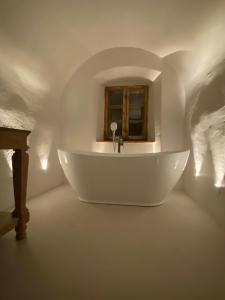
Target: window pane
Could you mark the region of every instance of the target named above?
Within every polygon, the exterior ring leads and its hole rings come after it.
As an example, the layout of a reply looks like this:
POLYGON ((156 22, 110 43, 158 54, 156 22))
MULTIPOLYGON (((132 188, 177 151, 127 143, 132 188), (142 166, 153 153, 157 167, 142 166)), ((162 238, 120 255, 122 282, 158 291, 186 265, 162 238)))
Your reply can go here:
POLYGON ((129 126, 129 136, 142 136, 143 134, 143 123, 141 122, 137 123, 130 123, 129 126))
POLYGON ((134 105, 137 106, 137 105, 139 106, 144 104, 144 102, 145 94, 143 89, 129 89, 129 104, 130 106, 134 105))
POLYGON ((129 111, 129 120, 142 120, 144 115, 144 111, 143 107, 139 107, 141 108, 136 108, 134 109, 130 108, 129 111))
POLYGON ((111 125, 111 122, 115 122, 119 120, 121 121, 122 119, 122 109, 110 109, 109 113, 109 117, 110 123, 111 125))
POLYGON ((144 110, 147 109, 147 105, 148 87, 143 85, 135 86, 120 86, 106 87, 105 93, 106 99, 106 107, 105 112, 106 114, 105 119, 107 123, 105 125, 105 138, 112 138, 112 132, 109 125, 113 122, 117 122, 117 127, 116 136, 124 134, 124 139, 131 140, 141 140, 146 138, 147 134, 145 131, 147 127, 145 123, 147 119, 147 112, 144 110))
POLYGON ((110 107, 112 105, 122 105, 123 103, 123 89, 119 89, 117 90, 110 90, 109 93, 109 103, 110 107))

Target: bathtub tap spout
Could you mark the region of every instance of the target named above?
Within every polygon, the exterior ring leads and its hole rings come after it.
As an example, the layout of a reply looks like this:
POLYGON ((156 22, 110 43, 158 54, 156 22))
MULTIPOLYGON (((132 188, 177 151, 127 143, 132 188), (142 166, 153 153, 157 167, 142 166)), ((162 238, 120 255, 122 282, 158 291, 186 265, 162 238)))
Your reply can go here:
POLYGON ((118 146, 118 153, 121 153, 121 146, 125 145, 124 144, 122 137, 118 136, 117 140, 118 146))

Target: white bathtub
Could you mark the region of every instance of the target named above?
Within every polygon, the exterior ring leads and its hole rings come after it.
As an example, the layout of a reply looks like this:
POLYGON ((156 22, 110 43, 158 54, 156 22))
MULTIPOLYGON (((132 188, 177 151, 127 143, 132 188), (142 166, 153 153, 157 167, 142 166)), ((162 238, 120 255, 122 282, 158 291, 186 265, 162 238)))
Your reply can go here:
POLYGON ((173 152, 166 152, 143 154, 118 154, 90 152, 77 151, 72 153, 64 150, 58 150, 59 160, 66 177, 71 185, 77 190, 80 200, 88 202, 111 204, 133 205, 144 206, 153 206, 161 204, 164 200, 165 196, 171 191, 181 176, 185 167, 189 155, 189 151, 173 152))

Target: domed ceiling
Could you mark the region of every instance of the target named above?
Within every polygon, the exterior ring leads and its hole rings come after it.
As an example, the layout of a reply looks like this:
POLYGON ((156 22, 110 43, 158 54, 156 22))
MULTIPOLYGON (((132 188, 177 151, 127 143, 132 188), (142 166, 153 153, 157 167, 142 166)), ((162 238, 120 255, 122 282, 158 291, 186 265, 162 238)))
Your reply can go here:
POLYGON ((97 0, 93 1, 87 0, 64 1, 54 0, 41 0, 37 1, 25 0, 2 0, 0 6, 0 62, 5 72, 1 73, 1 81, 10 83, 14 89, 12 82, 15 76, 22 87, 39 96, 44 96, 48 89, 56 89, 61 91, 73 71, 83 62, 91 56, 105 49, 116 47, 136 47, 144 49, 163 57, 175 52, 186 51, 192 51, 188 58, 178 55, 173 58, 173 64, 186 73, 183 79, 190 81, 193 76, 199 80, 210 70, 224 60, 225 46, 224 32, 225 26, 225 19, 224 15, 225 1, 217 0, 143 0, 137 1, 127 0, 113 1, 97 0))

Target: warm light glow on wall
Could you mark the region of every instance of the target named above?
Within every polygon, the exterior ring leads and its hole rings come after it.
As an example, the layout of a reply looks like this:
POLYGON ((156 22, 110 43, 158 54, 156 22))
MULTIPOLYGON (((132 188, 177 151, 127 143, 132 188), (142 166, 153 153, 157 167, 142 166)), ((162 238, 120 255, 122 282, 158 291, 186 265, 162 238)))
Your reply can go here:
POLYGON ((3 154, 5 158, 10 171, 10 175, 12 175, 12 156, 14 152, 13 150, 3 150, 3 154))
POLYGON ((98 142, 93 142, 92 145, 92 151, 94 152, 98 152, 103 153, 104 151, 104 143, 98 142))
POLYGON ((49 88, 49 87, 43 79, 39 76, 39 72, 35 72, 32 70, 19 65, 13 65, 12 68, 17 75, 20 80, 21 84, 28 90, 30 90, 33 92, 41 94, 47 92, 49 88))
POLYGON ((219 188, 224 187, 225 187, 225 181, 224 180, 221 182, 219 181, 215 182, 215 185, 214 183, 215 187, 219 188))
POLYGON ((41 169, 43 170, 47 170, 49 166, 49 157, 52 145, 53 138, 52 136, 52 132, 48 129, 44 128, 40 128, 42 129, 39 129, 39 133, 37 137, 37 153, 39 157, 40 161, 41 169))
POLYGON ((64 157, 65 164, 68 164, 68 160, 65 154, 64 157))
POLYGON ((205 133, 209 126, 204 115, 200 118, 200 122, 194 128, 191 134, 192 143, 193 147, 193 151, 195 166, 195 176, 200 176, 201 171, 204 160, 207 150, 208 146, 207 142, 206 135, 205 133))
POLYGON ((224 55, 225 39, 220 39, 223 35, 224 31, 224 1, 221 1, 223 7, 221 8, 219 4, 213 13, 211 15, 207 22, 206 26, 197 40, 196 39, 195 50, 190 53, 190 57, 187 59, 188 65, 188 71, 185 76, 186 86, 186 93, 188 94, 192 92, 195 88, 203 83, 208 84, 212 81, 215 75, 218 74, 218 70, 219 66, 224 59, 224 55), (217 72, 210 72, 214 70, 217 72))
POLYGON ((66 153, 62 152, 61 151, 59 156, 58 154, 59 160, 61 165, 63 165, 65 164, 63 163, 68 164, 68 161, 66 153))
POLYGON ((225 168, 225 105, 222 108, 212 113, 203 115, 200 119, 200 121, 194 128, 191 134, 192 141, 193 145, 193 150, 195 166, 195 175, 200 177, 202 165, 208 148, 209 147, 211 154, 214 170, 214 182, 216 187, 220 187, 224 186, 225 168))
POLYGON ((6 47, 7 42, 4 48, 1 49, 0 58, 1 69, 0 70, 1 91, 4 95, 0 97, 4 102, 4 98, 9 98, 13 95, 18 95, 24 102, 29 111, 32 112, 39 110, 40 106, 40 100, 43 99, 46 94, 50 88, 49 81, 47 74, 42 65, 32 57, 28 56, 25 52, 20 51, 14 47, 6 47))
POLYGON ((43 158, 39 161, 41 162, 41 167, 43 170, 47 170, 48 168, 48 158, 43 158))

